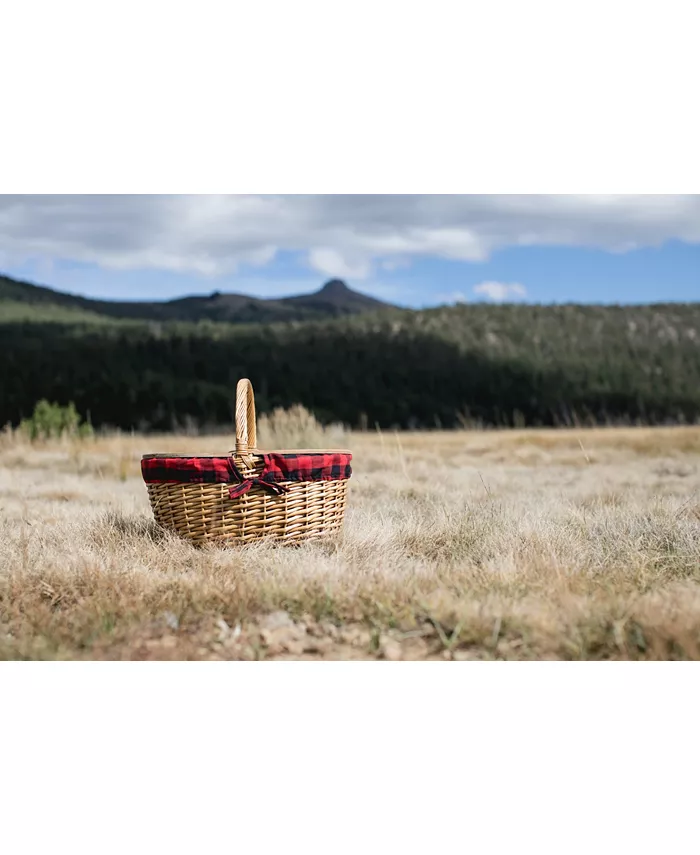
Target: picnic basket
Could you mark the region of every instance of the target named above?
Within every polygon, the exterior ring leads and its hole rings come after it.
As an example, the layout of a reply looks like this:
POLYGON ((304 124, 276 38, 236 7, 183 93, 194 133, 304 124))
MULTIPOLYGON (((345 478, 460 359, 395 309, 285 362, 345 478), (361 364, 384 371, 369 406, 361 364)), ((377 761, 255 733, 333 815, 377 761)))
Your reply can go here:
POLYGON ((346 505, 348 481, 351 475, 351 452, 343 450, 285 450, 268 452, 257 449, 255 404, 252 383, 243 378, 237 383, 235 418, 236 450, 221 456, 194 457, 180 454, 148 454, 142 456, 141 467, 156 522, 197 544, 212 542, 248 543, 267 538, 279 541, 296 542, 337 533, 342 527, 346 505))

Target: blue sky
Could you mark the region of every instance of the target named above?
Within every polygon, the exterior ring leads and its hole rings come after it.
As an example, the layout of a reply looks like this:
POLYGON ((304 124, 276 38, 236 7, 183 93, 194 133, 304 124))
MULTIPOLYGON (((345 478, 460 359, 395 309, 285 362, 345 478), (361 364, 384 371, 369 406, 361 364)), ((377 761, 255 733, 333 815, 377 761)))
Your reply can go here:
MULTIPOLYGON (((427 257, 415 259, 408 266, 393 270, 382 270, 366 279, 345 278, 350 286, 389 302, 414 308, 458 301, 494 301, 493 289, 474 293, 474 289, 483 283, 520 284, 526 293, 510 290, 504 297, 507 302, 641 303, 700 300, 700 246, 673 241, 661 247, 646 248, 620 253, 575 247, 516 247, 496 251, 488 261, 472 262, 427 257)), ((317 290, 327 277, 308 268, 303 259, 284 254, 262 268, 249 267, 229 275, 209 276, 148 269, 122 270, 104 269, 95 264, 63 261, 49 263, 30 261, 4 268, 8 274, 81 295, 107 299, 166 299, 187 294, 207 294, 213 290, 230 291, 264 297, 281 296, 317 290)))
POLYGON ((164 299, 219 290, 271 297, 316 291, 329 277, 340 276, 352 287, 392 303, 416 308, 458 301, 628 303, 700 300, 700 206, 698 196, 508 196, 206 197, 35 197, 0 197, 0 271, 68 292, 106 299, 164 299))

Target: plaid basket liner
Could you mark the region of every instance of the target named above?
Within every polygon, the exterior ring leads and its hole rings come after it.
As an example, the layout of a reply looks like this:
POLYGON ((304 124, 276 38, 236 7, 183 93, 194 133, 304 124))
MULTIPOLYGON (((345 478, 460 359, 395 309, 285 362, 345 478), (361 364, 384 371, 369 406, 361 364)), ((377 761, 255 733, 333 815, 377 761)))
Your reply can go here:
POLYGON ((232 499, 241 496, 255 486, 260 486, 276 494, 285 493, 288 488, 284 482, 293 482, 348 479, 351 475, 351 453, 284 454, 275 452, 263 454, 264 465, 261 474, 255 478, 246 478, 241 474, 232 457, 144 457, 141 462, 143 478, 146 483, 229 483, 229 494, 232 499))

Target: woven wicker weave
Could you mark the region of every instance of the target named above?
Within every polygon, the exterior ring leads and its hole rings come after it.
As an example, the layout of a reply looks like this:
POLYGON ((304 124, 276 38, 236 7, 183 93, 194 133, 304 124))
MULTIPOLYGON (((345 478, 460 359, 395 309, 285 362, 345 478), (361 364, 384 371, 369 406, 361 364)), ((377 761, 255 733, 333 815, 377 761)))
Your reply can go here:
MULTIPOLYGON (((342 527, 346 505, 348 480, 344 479, 285 482, 283 495, 274 495, 256 484, 241 497, 230 498, 228 485, 224 483, 148 483, 147 488, 155 520, 161 525, 198 544, 221 541, 225 542, 248 543, 267 538, 279 541, 296 542, 337 533, 342 527)), ((246 479, 260 476, 264 463, 263 452, 256 448, 256 419, 253 389, 249 380, 240 380, 237 386, 236 399, 236 449, 231 455, 241 475, 246 479)), ((324 450, 293 453, 324 454, 350 452, 324 450)), ((185 457, 185 455, 152 455, 143 458, 185 457)))

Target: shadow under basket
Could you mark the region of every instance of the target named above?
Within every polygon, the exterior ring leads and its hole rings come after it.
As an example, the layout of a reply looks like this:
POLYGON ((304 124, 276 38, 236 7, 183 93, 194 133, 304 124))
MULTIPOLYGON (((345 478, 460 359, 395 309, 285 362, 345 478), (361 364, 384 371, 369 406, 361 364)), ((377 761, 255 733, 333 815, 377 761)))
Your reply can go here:
POLYGON ((287 450, 267 452, 257 449, 254 394, 250 380, 240 380, 236 387, 236 450, 226 455, 199 457, 177 454, 149 454, 142 457, 142 471, 156 523, 197 544, 212 543, 248 543, 266 539, 294 543, 334 534, 341 530, 345 515, 348 481, 351 475, 351 452, 344 450, 287 450))

